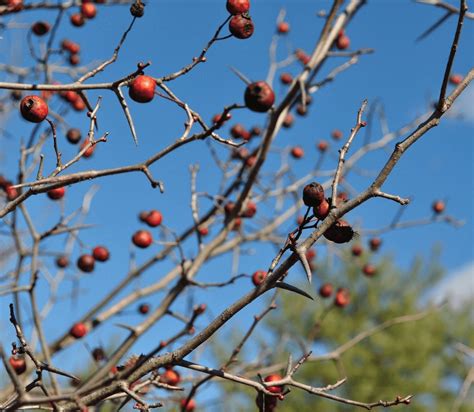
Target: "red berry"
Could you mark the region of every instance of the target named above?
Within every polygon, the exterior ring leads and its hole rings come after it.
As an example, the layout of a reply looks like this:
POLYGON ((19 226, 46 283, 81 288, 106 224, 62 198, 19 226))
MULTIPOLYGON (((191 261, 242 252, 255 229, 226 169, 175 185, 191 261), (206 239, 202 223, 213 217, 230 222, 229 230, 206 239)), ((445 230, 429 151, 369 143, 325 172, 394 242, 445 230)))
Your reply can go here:
POLYGON ((324 237, 328 240, 332 241, 336 243, 345 243, 351 241, 353 238, 355 233, 350 225, 343 219, 338 220, 323 233, 324 237))
POLYGON ((67 51, 71 53, 72 54, 78 54, 80 50, 80 46, 76 43, 66 39, 62 41, 61 45, 62 49, 67 51))
POLYGON ((227 10, 230 14, 235 15, 244 13, 248 12, 250 8, 250 4, 249 0, 227 0, 226 6, 227 10))
POLYGON ((81 4, 81 13, 84 17, 88 19, 92 19, 96 16, 97 12, 96 6, 94 4, 90 3, 86 3, 83 2, 82 6, 81 4))
POLYGON ((293 158, 298 159, 302 158, 304 155, 304 150, 299 146, 297 146, 292 148, 290 153, 293 158))
POLYGON ((108 249, 106 247, 102 246, 97 246, 93 249, 93 253, 92 254, 95 260, 102 262, 103 262, 107 261, 110 257, 110 253, 108 249))
POLYGON ((69 333, 71 336, 77 339, 79 339, 83 337, 87 334, 88 330, 86 325, 83 323, 79 322, 75 324, 74 324, 70 330, 69 333))
POLYGON ((331 283, 326 283, 322 285, 319 290, 319 293, 321 297, 326 298, 331 296, 333 292, 333 287, 331 283))
POLYGON ((338 140, 342 138, 343 134, 341 130, 337 129, 336 129, 331 132, 331 137, 336 140, 338 140))
POLYGON ((296 57, 299 61, 305 65, 310 61, 310 56, 305 52, 301 49, 296 49, 295 54, 296 57))
POLYGON ((21 11, 23 8, 23 0, 5 0, 2 2, 0 2, 0 4, 4 4, 7 6, 8 10, 15 12, 21 11))
POLYGON ((224 120, 223 118, 222 120, 222 116, 221 114, 217 114, 213 116, 212 121, 214 124, 218 125, 222 125, 225 121, 229 120, 232 116, 231 113, 227 113, 224 120))
POLYGON ((320 152, 325 152, 328 148, 328 144, 325 140, 321 140, 318 144, 317 147, 320 152))
POLYGON ((445 203, 439 199, 432 204, 432 209, 435 214, 440 214, 444 212, 445 208, 445 203))
POLYGON ((248 14, 240 14, 232 17, 229 23, 229 30, 233 36, 239 39, 246 39, 252 36, 254 29, 254 25, 252 20, 248 14))
POLYGON ((62 268, 66 268, 69 264, 69 259, 65 256, 58 256, 55 262, 57 267, 62 268))
POLYGON ((202 236, 207 236, 209 232, 209 230, 207 226, 199 226, 198 229, 199 234, 202 236))
POLYGON ((272 89, 266 82, 262 81, 258 81, 248 85, 245 91, 244 98, 246 106, 251 110, 257 112, 265 112, 269 110, 273 105, 275 100, 275 96, 272 89))
POLYGON ((172 369, 167 369, 160 377, 160 382, 173 386, 176 386, 180 381, 180 374, 176 371, 172 369))
POLYGON ((256 156, 255 155, 251 155, 253 156, 249 156, 246 160, 245 163, 247 167, 253 167, 254 163, 255 165, 256 160, 256 156))
POLYGON ((52 189, 47 192, 47 196, 52 200, 58 200, 64 197, 65 193, 65 188, 63 187, 57 187, 59 188, 52 189))
MULTIPOLYGON (((96 146, 97 145, 92 145, 83 153, 83 157, 88 158, 92 156, 95 150, 96 146)), ((81 145, 79 150, 81 150, 89 144, 89 140, 86 138, 81 145)))
POLYGON ((25 357, 16 356, 12 356, 9 358, 9 362, 12 367, 17 375, 19 375, 23 374, 26 370, 26 362, 24 358, 25 357))
POLYGON ((245 127, 238 123, 231 127, 230 132, 233 138, 237 139, 241 138, 245 140, 250 140, 251 136, 250 132, 245 129, 245 127))
POLYGON ((257 270, 259 271, 255 271, 252 276, 252 281, 255 286, 257 286, 261 284, 263 282, 267 275, 267 272, 262 270, 257 270))
POLYGON ((375 275, 377 271, 375 266, 371 264, 368 263, 363 266, 362 270, 365 276, 371 277, 375 275))
POLYGON ((133 80, 129 86, 129 95, 131 99, 137 102, 141 103, 145 103, 149 102, 153 100, 156 86, 156 82, 152 77, 144 75, 139 75, 133 80))
POLYGON ((5 190, 6 194, 8 200, 11 201, 15 199, 19 196, 19 192, 16 188, 15 189, 11 183, 9 183, 5 186, 5 190))
POLYGON ((248 201, 246 206, 242 213, 242 217, 249 218, 251 218, 256 214, 257 210, 257 206, 254 202, 250 201, 248 201))
MULTIPOLYGON (((264 381, 267 382, 272 382, 281 380, 282 378, 280 375, 276 374, 271 374, 264 378, 264 381)), ((283 392, 283 387, 281 386, 268 386, 267 389, 270 392, 275 393, 279 393, 283 392)))
POLYGON ((151 227, 155 227, 159 226, 162 222, 162 215, 159 211, 155 210, 151 210, 148 214, 145 220, 146 223, 151 227))
POLYGON ((86 107, 85 103, 79 95, 79 98, 73 102, 72 103, 71 105, 74 110, 77 111, 83 111, 86 107))
POLYGON ((194 313, 198 315, 202 314, 206 311, 207 307, 207 305, 205 304, 201 304, 195 307, 194 308, 194 313))
POLYGON ((138 230, 132 237, 132 241, 137 247, 142 248, 146 248, 150 246, 152 244, 153 240, 152 236, 150 232, 145 230, 138 230))
POLYGON ((377 251, 380 247, 382 243, 382 241, 380 238, 376 237, 369 239, 369 246, 372 252, 373 251, 377 251))
POLYGON ((139 313, 142 314, 147 314, 149 312, 150 308, 151 307, 147 304, 140 304, 138 308, 139 313))
POLYGON ((291 113, 287 113, 283 121, 282 126, 285 128, 290 128, 292 125, 294 121, 294 118, 292 114, 291 113))
POLYGON ((254 136, 260 136, 262 133, 262 131, 260 127, 256 126, 254 126, 250 131, 251 135, 254 136))
POLYGON ((43 121, 47 117, 48 113, 48 106, 46 102, 40 97, 35 95, 28 95, 23 98, 20 104, 20 110, 23 118, 31 122, 35 123, 39 123, 43 121))
POLYGON ((42 36, 46 34, 50 31, 50 27, 49 23, 42 21, 38 21, 32 25, 31 29, 34 34, 38 36, 42 36))
POLYGON ((234 219, 234 221, 233 225, 232 230, 237 231, 240 229, 242 221, 240 217, 238 217, 234 219))
POLYGON ((187 399, 182 399, 180 405, 181 403, 181 407, 187 412, 193 412, 196 406, 196 401, 195 403, 194 399, 190 399, 187 403, 186 400, 187 399))
POLYGON ((346 288, 339 288, 336 293, 335 299, 334 302, 335 306, 339 307, 343 307, 347 306, 350 302, 350 294, 348 289, 346 288))
POLYGON ((66 136, 67 140, 72 144, 77 144, 81 139, 82 138, 80 130, 76 128, 72 128, 67 131, 66 136))
POLYGON ((80 27, 84 25, 85 21, 84 16, 80 13, 75 13, 70 16, 70 21, 72 25, 76 27, 80 27))
POLYGON ((311 262, 316 256, 316 250, 311 248, 306 251, 305 255, 308 261, 311 262))
POLYGON ((344 35, 341 36, 338 36, 337 40, 336 41, 336 47, 340 50, 344 50, 350 47, 350 40, 348 36, 344 35))
POLYGON ((363 253, 363 249, 361 245, 354 245, 351 250, 353 256, 359 256, 363 253))
POLYGON ((452 74, 449 78, 450 83, 454 85, 459 85, 463 80, 463 76, 459 74, 452 74))
POLYGON ((326 218, 329 213, 330 209, 330 205, 328 201, 329 200, 324 199, 319 205, 314 207, 313 210, 314 215, 318 218, 318 219, 323 220, 326 218))
POLYGON ((282 73, 280 76, 280 81, 284 84, 290 84, 293 80, 293 78, 291 74, 287 73, 282 73))
POLYGON ((78 54, 71 54, 69 57, 69 63, 73 66, 75 66, 79 64, 80 62, 80 58, 78 54))
POLYGON ((92 255, 86 254, 84 254, 79 257, 77 261, 77 265, 80 270, 84 272, 89 273, 93 271, 95 266, 95 259, 92 255))
POLYGON ((289 23, 285 22, 281 22, 277 25, 277 29, 278 33, 283 34, 284 34, 288 33, 290 28, 289 23))
POLYGON ((62 95, 63 98, 70 103, 74 103, 76 101, 80 98, 79 93, 78 95, 75 91, 69 90, 65 92, 62 95))

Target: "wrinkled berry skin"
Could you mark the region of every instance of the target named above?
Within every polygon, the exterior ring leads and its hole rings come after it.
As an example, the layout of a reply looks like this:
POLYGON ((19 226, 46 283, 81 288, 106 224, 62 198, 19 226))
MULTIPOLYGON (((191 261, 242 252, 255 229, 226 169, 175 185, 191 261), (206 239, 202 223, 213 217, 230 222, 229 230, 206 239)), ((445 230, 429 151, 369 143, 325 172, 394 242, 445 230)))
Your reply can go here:
POLYGON ((319 206, 322 201, 325 200, 324 191, 322 185, 316 182, 312 182, 305 186, 303 190, 303 201, 306 206, 315 207, 319 206))
POLYGON ((239 39, 246 39, 252 36, 254 32, 254 26, 253 22, 248 14, 241 14, 233 16, 229 22, 229 30, 233 36, 239 39))
POLYGON ((23 98, 20 104, 20 110, 22 115, 24 119, 34 123, 39 123, 43 121, 47 117, 48 113, 48 106, 46 102, 40 97, 35 95, 30 95, 23 98))
POLYGON ((344 220, 340 219, 327 229, 323 235, 326 239, 339 244, 344 243, 350 242, 353 238, 355 233, 350 225, 344 220))
POLYGON ((262 113, 267 111, 273 106, 275 99, 274 93, 272 89, 266 82, 262 81, 258 81, 248 85, 245 91, 244 98, 245 104, 249 109, 253 111, 262 113))

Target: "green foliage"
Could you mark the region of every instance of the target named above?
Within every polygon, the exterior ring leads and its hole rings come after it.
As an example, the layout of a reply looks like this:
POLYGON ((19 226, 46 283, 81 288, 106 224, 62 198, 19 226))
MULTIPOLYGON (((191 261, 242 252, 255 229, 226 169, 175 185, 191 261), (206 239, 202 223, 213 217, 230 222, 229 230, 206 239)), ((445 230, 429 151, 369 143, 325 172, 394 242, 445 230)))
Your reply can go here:
MULTIPOLYGON (((398 406, 397 409, 413 411, 449 411, 469 368, 468 360, 453 348, 458 341, 473 348, 474 337, 470 330, 469 308, 455 311, 448 304, 438 308, 430 307, 427 298, 430 289, 443 275, 435 255, 426 265, 418 258, 408 270, 397 269, 392 258, 387 256, 380 258, 368 251, 359 257, 353 257, 347 249, 335 265, 332 261, 318 262, 314 275, 317 283, 330 282, 336 287, 348 287, 351 293, 351 303, 343 309, 334 307, 331 299, 317 299, 314 303, 287 292, 280 293, 279 307, 267 318, 265 336, 270 335, 274 346, 271 358, 263 358, 263 366, 285 363, 290 352, 297 359, 305 350, 312 349, 314 355, 322 355, 334 350, 359 334, 397 317, 427 312, 421 319, 393 325, 364 339, 343 353, 338 361, 330 360, 305 363, 294 376, 296 380, 317 387, 333 384, 345 376, 349 380, 341 387, 331 393, 347 398, 363 402, 375 402, 379 400, 394 400, 397 395, 415 395, 410 406, 398 406), (370 278, 363 275, 361 268, 368 261, 377 265, 377 274, 370 278)), ((278 411, 351 411, 357 408, 312 395, 292 387, 291 392, 283 402, 279 402, 278 411)), ((460 411, 472 410, 472 396, 464 404, 460 411)), ((249 392, 249 406, 252 401, 256 393, 249 392)), ((308 284, 300 284, 301 289, 308 289, 308 284)), ((236 389, 226 385, 227 391, 236 389)), ((289 279, 298 278, 290 275, 289 279)))

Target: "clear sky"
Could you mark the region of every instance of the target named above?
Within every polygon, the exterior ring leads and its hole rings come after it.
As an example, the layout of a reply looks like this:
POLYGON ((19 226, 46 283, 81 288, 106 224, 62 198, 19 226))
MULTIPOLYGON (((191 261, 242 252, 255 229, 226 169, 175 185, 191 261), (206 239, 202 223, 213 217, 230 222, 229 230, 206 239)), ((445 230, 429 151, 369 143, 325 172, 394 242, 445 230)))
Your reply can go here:
MULTIPOLYGON (((396 130, 427 110, 429 104, 437 97, 456 22, 455 17, 449 20, 424 41, 415 42, 416 37, 444 14, 441 10, 409 1, 369 1, 347 28, 352 49, 375 48, 375 54, 361 56, 358 64, 338 76, 336 81, 316 94, 308 116, 298 119, 292 128, 281 132, 275 143, 279 149, 299 144, 307 153, 303 159, 291 162, 295 175, 301 177, 310 171, 319 156, 315 146, 319 139, 329 139, 331 129, 340 128, 347 137, 362 99, 382 103, 389 129, 396 130)), ((402 220, 424 219, 431 216, 431 204, 436 198, 447 201, 447 213, 466 222, 460 229, 441 223, 394 231, 383 235, 383 252, 392 253, 401 266, 408 266, 415 256, 429 258, 434 246, 441 246, 440 260, 449 275, 462 268, 473 269, 473 157, 474 93, 471 86, 452 111, 459 115, 446 117, 407 152, 384 187, 385 191, 405 197, 412 196, 414 200, 405 210, 402 220)), ((46 334, 52 338, 58 336, 99 297, 126 275, 132 249, 138 264, 158 250, 137 251, 131 247, 130 237, 140 226, 136 217, 141 210, 158 209, 163 213, 165 224, 179 233, 191 224, 189 164, 199 163, 198 190, 215 193, 220 182, 216 180, 216 168, 205 143, 198 142, 184 147, 152 167, 153 175, 165 183, 165 194, 152 189, 142 174, 121 175, 78 184, 68 189, 65 210, 71 212, 91 186, 99 185, 87 222, 95 224, 94 228, 83 231, 80 236, 85 245, 105 244, 111 249, 112 259, 79 282, 84 293, 73 307, 65 301, 58 303, 60 311, 53 311, 46 323, 46 334)), ((207 56, 208 61, 177 81, 170 83, 171 90, 208 120, 226 105, 243 100, 244 84, 228 69, 232 65, 253 80, 265 79, 268 68, 268 51, 279 10, 285 7, 291 31, 280 43, 279 57, 297 47, 311 51, 324 21, 315 12, 330 5, 330 1, 278 1, 252 1, 252 17, 255 23, 255 34, 248 40, 229 39, 215 44, 207 56)), ((138 21, 122 49, 118 61, 93 81, 116 79, 134 71, 138 61, 150 61, 149 75, 161 76, 179 69, 197 55, 218 26, 227 16, 223 1, 153 1, 148 1, 145 17, 138 21)), ((103 104, 99 114, 100 132, 110 131, 108 143, 100 145, 93 157, 74 166, 71 171, 106 168, 135 163, 168 145, 182 133, 184 113, 168 101, 157 98, 147 106, 130 102, 139 140, 138 148, 133 142, 123 115, 114 95, 105 91, 88 94, 93 101, 102 94, 103 104)), ((84 63, 96 62, 109 57, 130 20, 128 7, 100 7, 98 17, 81 29, 73 28, 65 21, 57 38, 74 38, 82 47, 81 58, 84 63)), ((0 118, 0 124, 10 135, 1 137, 0 172, 11 178, 18 161, 19 141, 28 137, 32 127, 14 112, 0 118)), ((376 229, 388 225, 400 206, 387 200, 374 199, 351 212, 346 218, 361 225, 362 229, 376 229)), ((18 66, 29 66, 24 29, 3 32, 0 44, 0 63, 13 61, 18 66)), ((225 290, 209 290, 195 294, 195 300, 212 302, 211 313, 216 314, 251 287, 246 279, 225 290)), ((464 75, 473 65, 474 24, 466 21, 453 71, 464 75)), ((368 156, 360 165, 369 175, 350 174, 349 181, 356 191, 364 189, 389 156, 393 143, 387 150, 368 156)), ((60 206, 41 195, 26 201, 40 227, 45 229, 60 206)), ((273 248, 256 249, 254 253, 243 257, 238 272, 249 273, 268 266, 274 254, 273 248)), ((231 266, 231 258, 217 260, 203 269, 202 279, 219 279, 220 274, 228 276, 231 266)), ((125 337, 125 332, 110 325, 100 329, 87 339, 90 345, 110 341, 112 336, 125 337)), ((263 125, 265 116, 241 109, 232 119, 248 126, 263 125)), ((172 266, 165 263, 148 271, 140 282, 127 290, 152 283, 172 266)), ((169 337, 177 323, 165 320, 152 332, 153 341, 169 337)), ((0 298, 0 330, 14 340, 5 309, 9 299, 0 298)), ((31 22, 38 17, 53 22, 54 12, 28 13, 13 17, 16 22, 31 22)), ((86 114, 72 114, 67 118, 70 125, 87 131, 86 114)), ((332 141, 331 153, 323 163, 323 171, 335 167, 337 147, 332 141)), ((75 272, 71 268, 59 294, 67 299, 75 272)), ((236 318, 243 324, 260 308, 257 303, 236 318)), ((63 140, 59 143, 66 159, 78 150, 63 140)), ((322 70, 319 81, 342 60, 332 59, 322 70)), ((280 156, 272 154, 264 171, 274 171, 280 156)), ((49 146, 45 149, 47 170, 53 166, 53 152, 49 146)), ((376 120, 372 126, 373 139, 381 137, 380 123, 376 120)), ((138 323, 139 319, 133 315, 124 315, 118 322, 138 323)), ((285 89, 276 81, 274 89, 279 102, 285 89)), ((150 340, 139 341, 137 351, 150 349, 150 340)), ((295 63, 284 70, 296 74, 302 67, 295 63)), ((186 253, 193 255, 195 241, 185 244, 186 253)), ((213 147, 224 157, 227 149, 213 143, 213 147)), ((63 242, 50 242, 51 248, 59 252, 63 242)), ((299 270, 292 275, 299 280, 305 275, 299 270)), ((67 350, 58 359, 65 359, 74 352, 67 350)), ((210 205, 204 200, 200 207, 203 212, 210 205)), ((362 134, 351 151, 361 146, 362 134)), ((1 81, 15 79, 2 73, 1 81)), ((146 300, 157 305, 159 298, 154 297, 146 300)), ((80 366, 79 357, 71 361, 80 366)), ((80 249, 76 248, 73 256, 78 256, 80 249)))

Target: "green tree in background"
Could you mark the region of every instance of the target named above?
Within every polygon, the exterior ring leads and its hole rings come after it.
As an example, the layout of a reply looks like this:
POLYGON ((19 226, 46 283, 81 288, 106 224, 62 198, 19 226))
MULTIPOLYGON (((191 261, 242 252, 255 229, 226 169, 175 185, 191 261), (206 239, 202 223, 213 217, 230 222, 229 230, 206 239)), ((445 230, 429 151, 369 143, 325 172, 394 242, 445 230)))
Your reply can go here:
MULTIPOLYGON (((468 355, 461 349, 474 346, 474 336, 472 332, 472 307, 467 301, 456 310, 450 302, 434 306, 429 292, 443 274, 435 255, 427 264, 418 258, 408 270, 400 269, 390 255, 379 259, 373 253, 366 251, 359 257, 353 256, 350 250, 346 250, 335 263, 333 259, 317 262, 316 277, 320 283, 330 282, 335 288, 346 287, 350 290, 351 301, 344 309, 333 305, 334 293, 326 300, 318 297, 315 302, 295 298, 295 294, 281 293, 277 300, 278 309, 266 317, 261 340, 261 354, 267 354, 246 368, 247 374, 252 375, 252 370, 260 370, 265 376, 269 373, 284 374, 289 352, 295 357, 312 349, 312 360, 305 362, 296 373, 295 378, 318 388, 333 384, 346 376, 348 381, 330 393, 365 402, 372 402, 381 399, 394 399, 398 395, 414 394, 413 398, 405 410, 414 411, 471 411, 474 405, 472 392, 460 408, 455 405, 461 386, 470 368, 468 355), (377 273, 371 277, 364 276, 362 267, 369 262, 375 262, 377 273)), ((350 411, 358 408, 318 397, 293 389, 277 407, 277 411, 350 411)), ((249 409, 241 399, 236 401, 241 410, 249 409)), ((225 388, 229 397, 235 388, 226 383, 225 388)), ((248 390, 249 402, 254 402, 254 393, 248 390)))

